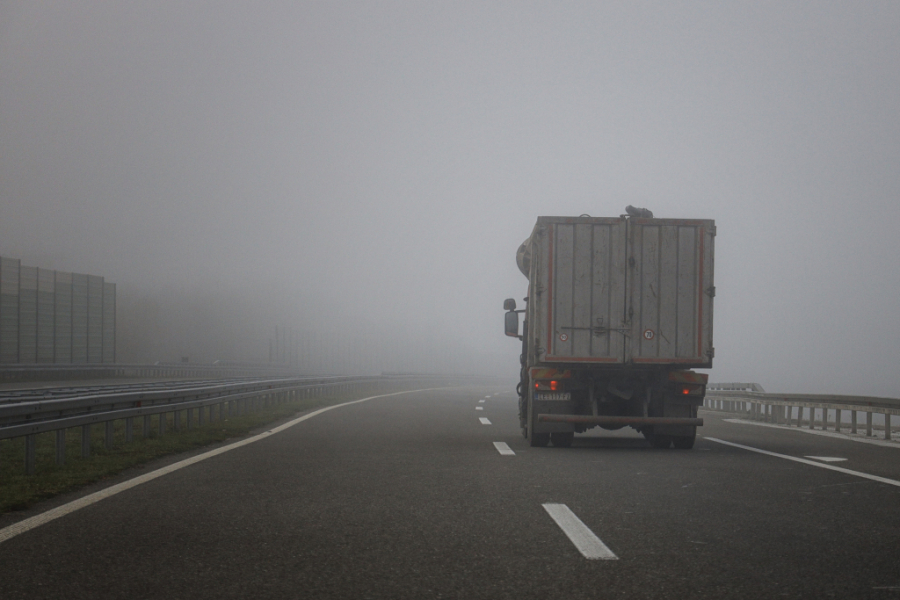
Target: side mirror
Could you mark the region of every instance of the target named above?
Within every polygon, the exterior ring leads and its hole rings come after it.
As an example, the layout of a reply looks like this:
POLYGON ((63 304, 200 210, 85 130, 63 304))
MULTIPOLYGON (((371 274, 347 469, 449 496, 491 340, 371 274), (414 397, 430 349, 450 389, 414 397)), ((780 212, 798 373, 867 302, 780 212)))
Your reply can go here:
POLYGON ((516 308, 516 303, 514 299, 510 298, 505 300, 503 306, 504 310, 510 311, 514 311, 516 308))
POLYGON ((511 310, 505 313, 505 335, 512 337, 519 337, 519 314, 513 310, 511 310))

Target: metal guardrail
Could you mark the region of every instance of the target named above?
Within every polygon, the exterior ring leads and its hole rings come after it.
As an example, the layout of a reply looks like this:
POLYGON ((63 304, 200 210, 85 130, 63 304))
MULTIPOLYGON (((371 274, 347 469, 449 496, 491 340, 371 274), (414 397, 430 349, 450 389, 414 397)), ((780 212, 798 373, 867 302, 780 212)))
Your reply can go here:
POLYGON ((13 402, 0 406, 0 440, 25 437, 25 469, 27 474, 34 474, 36 458, 36 435, 56 431, 56 463, 65 463, 65 432, 67 428, 81 427, 81 457, 90 456, 91 426, 105 424, 105 442, 108 449, 113 445, 114 421, 125 420, 125 443, 133 440, 135 418, 143 418, 144 438, 149 436, 152 416, 158 417, 158 433, 164 435, 169 413, 173 413, 174 430, 180 429, 181 413, 185 413, 187 429, 191 429, 195 410, 198 425, 248 413, 259 408, 320 394, 331 395, 340 392, 352 392, 362 385, 395 383, 399 380, 410 381, 422 378, 410 377, 334 377, 275 379, 236 383, 193 385, 187 381, 182 388, 155 389, 110 393, 90 393, 67 398, 13 402))
POLYGON ((760 392, 765 393, 765 389, 760 384, 751 382, 743 383, 730 382, 726 383, 708 383, 707 390, 745 391, 760 392))
POLYGON ((833 425, 833 431, 841 432, 844 425, 841 412, 846 411, 850 412, 850 433, 858 433, 857 415, 861 412, 865 414, 866 436, 873 436, 873 415, 883 415, 884 440, 892 439, 891 415, 900 415, 900 399, 857 396, 795 394, 776 394, 742 391, 713 390, 708 387, 704 403, 705 408, 746 414, 750 419, 791 426, 801 427, 805 425, 810 429, 815 429, 818 425, 823 430, 829 430, 829 412, 834 411, 835 419, 833 425), (822 419, 817 419, 817 411, 821 411, 822 419))
POLYGON ((208 364, 184 363, 130 364, 106 363, 76 364, 20 364, 0 364, 0 381, 49 381, 71 379, 138 378, 241 377, 264 376, 298 376, 297 369, 284 365, 255 365, 236 363, 208 364))

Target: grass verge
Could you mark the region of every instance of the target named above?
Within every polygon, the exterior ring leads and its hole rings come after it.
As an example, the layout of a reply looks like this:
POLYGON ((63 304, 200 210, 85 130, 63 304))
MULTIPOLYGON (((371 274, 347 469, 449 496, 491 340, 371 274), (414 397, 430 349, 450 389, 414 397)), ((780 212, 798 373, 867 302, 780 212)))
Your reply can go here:
POLYGON ((254 430, 270 423, 285 419, 303 411, 373 395, 391 392, 374 388, 341 395, 306 398, 269 406, 240 416, 229 416, 201 426, 196 426, 196 412, 192 429, 186 429, 186 416, 182 410, 179 429, 175 431, 174 414, 168 413, 165 434, 160 437, 158 428, 159 420, 155 415, 151 420, 149 435, 145 437, 142 418, 135 418, 133 441, 125 443, 125 420, 114 421, 113 447, 107 449, 105 443, 105 427, 101 425, 91 427, 90 456, 86 458, 81 457, 81 427, 66 430, 66 459, 63 465, 56 465, 55 432, 38 435, 36 443, 36 469, 34 475, 26 476, 24 466, 24 438, 0 441, 0 514, 28 508, 37 502, 113 476, 128 468, 137 466, 158 458, 245 436, 254 430))

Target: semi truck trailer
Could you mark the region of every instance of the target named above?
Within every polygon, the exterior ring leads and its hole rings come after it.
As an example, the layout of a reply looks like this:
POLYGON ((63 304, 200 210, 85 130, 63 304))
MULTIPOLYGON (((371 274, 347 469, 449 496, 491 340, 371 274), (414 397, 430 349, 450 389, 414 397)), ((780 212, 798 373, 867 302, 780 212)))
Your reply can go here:
POLYGON ((529 238, 517 249, 517 264, 529 281, 523 309, 511 298, 504 301, 506 335, 521 340, 519 399, 519 416, 522 432, 532 446, 570 447, 576 434, 595 427, 613 430, 629 426, 641 433, 654 447, 692 449, 698 427, 703 424, 697 413, 705 395, 708 376, 691 369, 710 369, 713 359, 714 242, 716 231, 713 219, 654 219, 650 210, 628 207, 624 215, 613 217, 539 217, 529 238))

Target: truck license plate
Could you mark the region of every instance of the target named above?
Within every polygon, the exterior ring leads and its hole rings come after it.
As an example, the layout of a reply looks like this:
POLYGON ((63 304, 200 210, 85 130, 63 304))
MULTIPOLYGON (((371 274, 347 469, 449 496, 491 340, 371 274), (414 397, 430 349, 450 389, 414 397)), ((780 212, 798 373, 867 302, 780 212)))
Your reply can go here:
POLYGON ((537 392, 535 399, 541 401, 567 401, 571 400, 571 396, 569 392, 537 392))

